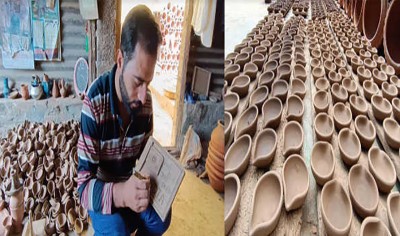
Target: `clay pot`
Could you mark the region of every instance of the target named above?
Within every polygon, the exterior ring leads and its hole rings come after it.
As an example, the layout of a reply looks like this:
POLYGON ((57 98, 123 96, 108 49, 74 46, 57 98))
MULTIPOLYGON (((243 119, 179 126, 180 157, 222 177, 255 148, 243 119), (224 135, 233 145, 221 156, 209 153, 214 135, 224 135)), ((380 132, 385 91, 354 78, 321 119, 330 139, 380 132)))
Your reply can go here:
POLYGON ((247 168, 249 161, 251 153, 252 140, 250 136, 246 134, 247 135, 243 135, 234 142, 230 147, 227 152, 225 156, 225 174, 234 173, 235 173, 239 176, 240 176, 244 173, 247 168))
POLYGON ((228 143, 232 128, 232 122, 233 120, 232 115, 228 112, 224 112, 224 140, 226 145, 228 143))
POLYGON ((350 78, 346 78, 342 80, 342 85, 347 91, 350 96, 354 94, 357 94, 357 85, 354 80, 353 80, 350 78))
POLYGON ((262 106, 269 94, 269 90, 267 86, 260 86, 262 87, 258 87, 250 96, 249 103, 250 106, 255 105, 257 106, 259 112, 261 112, 262 106))
POLYGON ((247 95, 248 91, 249 91, 249 87, 251 80, 249 76, 245 75, 240 75, 236 77, 235 77, 232 83, 231 87, 231 91, 238 94, 240 98, 242 98, 247 95))
POLYGON ((20 93, 21 93, 21 97, 25 100, 29 99, 30 97, 28 85, 24 84, 21 84, 20 93))
POLYGON ((305 163, 303 159, 300 155, 294 154, 289 157, 285 162, 283 166, 283 175, 284 197, 285 207, 286 211, 294 210, 300 208, 304 203, 309 187, 309 180, 307 168, 305 163))
POLYGON ((391 235, 390 232, 386 226, 380 219, 376 217, 371 216, 366 218, 365 218, 361 225, 360 234, 361 236, 365 236, 384 235, 389 236, 391 235))
POLYGON ((323 112, 327 112, 329 107, 329 97, 327 92, 322 90, 320 90, 314 95, 313 102, 314 108, 317 114, 318 113, 323 112))
POLYGON ((353 117, 354 118, 360 115, 367 115, 368 111, 368 106, 366 102, 362 97, 355 95, 351 95, 349 99, 350 107, 353 117))
POLYGON ((318 91, 322 90, 324 91, 328 91, 330 89, 330 85, 329 81, 325 78, 321 77, 323 78, 319 78, 315 83, 315 86, 317 90, 318 91))
POLYGON ((384 20, 386 16, 387 8, 387 1, 381 0, 382 1, 364 0, 363 7, 363 32, 366 37, 373 47, 379 47, 382 43, 383 36, 384 20))
POLYGON ((360 217, 364 218, 368 216, 372 216, 376 213, 378 205, 379 199, 379 194, 377 185, 373 177, 369 171, 364 167, 360 164, 352 166, 349 172, 348 178, 350 198, 355 210, 360 217))
POLYGON ((400 193, 398 192, 393 192, 391 193, 390 193, 387 199, 387 205, 388 219, 390 228, 392 235, 400 235, 400 212, 399 208, 400 202, 400 193))
POLYGON ((301 148, 302 150, 303 141, 303 137, 304 135, 302 127, 298 122, 294 121, 290 121, 285 125, 283 133, 283 155, 286 157, 293 154, 300 154, 301 148))
POLYGON ((224 69, 224 75, 225 81, 227 81, 229 86, 232 83, 233 79, 239 75, 240 71, 240 66, 236 64, 232 64, 224 69))
POLYGON ((293 71, 294 75, 294 79, 295 78, 302 80, 304 82, 306 80, 307 76, 306 70, 305 70, 304 66, 300 64, 296 64, 293 71))
POLYGON ((274 60, 269 60, 268 62, 264 64, 263 69, 264 72, 270 71, 274 72, 274 74, 277 72, 278 62, 274 60))
POLYGON ((336 83, 332 85, 331 90, 332 99, 334 103, 340 103, 338 102, 344 103, 346 102, 348 98, 348 94, 346 89, 341 85, 337 83, 336 83))
POLYGON ((393 98, 397 97, 398 93, 397 87, 394 85, 387 82, 383 82, 382 85, 382 93, 383 97, 390 101, 392 101, 393 98))
POLYGON ((63 78, 62 80, 59 81, 59 86, 61 98, 62 96, 63 98, 68 97, 68 86, 65 82, 63 78))
POLYGON ((263 127, 270 127, 274 129, 275 129, 279 126, 282 114, 283 106, 281 100, 277 98, 273 97, 271 97, 264 102, 262 109, 262 113, 263 127))
POLYGON ((312 74, 315 82, 317 80, 320 78, 324 77, 325 73, 324 69, 320 66, 317 67, 316 67, 312 70, 312 74))
POLYGON ((319 141, 314 144, 311 155, 311 169, 315 179, 318 184, 322 186, 327 182, 333 178, 335 166, 335 159, 332 147, 330 143, 323 141, 319 141))
POLYGON ((350 199, 348 195, 341 184, 336 180, 331 180, 324 185, 322 189, 321 196, 321 206, 322 218, 328 235, 348 235, 350 228, 352 220, 353 214, 352 207, 350 199))
POLYGON ((53 97, 55 98, 60 97, 60 93, 58 85, 59 83, 59 81, 55 79, 53 79, 52 94, 53 97))
POLYGON ((332 118, 325 113, 319 113, 315 118, 314 122, 315 132, 318 140, 325 141, 330 141, 332 137, 334 129, 334 124, 332 118))
POLYGON ((369 169, 375 180, 377 184, 380 191, 384 193, 390 192, 394 185, 396 181, 396 172, 393 163, 385 152, 380 150, 379 147, 372 147, 368 153, 368 161, 369 169))
POLYGON ((265 71, 267 72, 263 72, 258 78, 258 86, 267 86, 270 90, 272 85, 272 84, 275 78, 275 75, 273 71, 265 71))
POLYGON ((387 75, 384 72, 377 69, 373 69, 372 72, 373 77, 372 75, 372 77, 374 82, 380 87, 382 84, 382 83, 387 81, 388 79, 387 75))
POLYGON ((400 122, 400 99, 396 97, 392 99, 392 103, 391 103, 392 105, 394 118, 399 122, 400 122))
POLYGON ((235 117, 237 113, 238 108, 240 99, 238 94, 234 93, 229 93, 231 94, 226 94, 224 97, 224 105, 225 111, 230 113, 233 116, 231 117, 235 117))
POLYGON ((235 221, 239 210, 240 202, 240 198, 241 186, 240 181, 237 175, 233 174, 229 174, 224 178, 225 186, 225 206, 224 217, 225 231, 225 235, 229 235, 228 234, 234 224, 235 221))
POLYGON ((364 115, 359 115, 355 120, 355 129, 356 133, 360 140, 362 147, 366 149, 369 149, 372 145, 375 140, 376 135, 376 131, 374 126, 372 122, 364 115))
POLYGON ((258 110, 257 106, 253 105, 252 105, 243 112, 238 119, 234 137, 236 141, 241 135, 245 134, 249 134, 250 136, 254 136, 255 132, 256 134, 257 126, 258 110))
POLYGON ((224 125, 221 120, 218 120, 217 122, 217 126, 214 128, 211 134, 211 138, 209 144, 210 145, 211 145, 215 148, 217 152, 222 153, 224 153, 224 125))
POLYGON ((383 123, 384 132, 386 141, 391 148, 398 150, 400 147, 400 126, 394 119, 390 118, 386 118, 383 123))
POLYGON ((268 167, 274 158, 276 153, 277 143, 277 135, 275 131, 273 129, 267 128, 258 133, 255 139, 252 151, 252 161, 251 159, 252 165, 253 165, 257 167, 262 168, 268 167))
POLYGON ((372 81, 371 80, 367 80, 363 82, 363 86, 364 96, 368 101, 371 101, 372 96, 376 94, 378 94, 379 90, 378 86, 372 81))
POLYGON ((360 157, 361 153, 361 144, 359 139, 355 133, 355 132, 351 130, 348 128, 344 128, 339 132, 338 141, 339 148, 340 154, 342 159, 346 165, 351 166, 357 163, 360 157))
POLYGON ((301 123, 304 112, 304 107, 303 102, 300 97, 299 97, 295 95, 291 95, 293 96, 289 96, 287 100, 287 115, 286 117, 288 121, 289 121, 293 120, 301 123))
POLYGON ((277 225, 280 217, 283 200, 283 189, 282 182, 280 174, 276 171, 272 170, 263 175, 258 181, 254 190, 252 205, 252 210, 253 208, 250 224, 250 236, 261 235, 268 235, 273 232, 277 225))
POLYGON ((336 103, 333 108, 333 113, 334 123, 337 130, 340 130, 344 128, 350 127, 351 122, 352 118, 352 114, 350 108, 345 105, 342 103, 336 103))
POLYGON ((392 2, 389 7, 385 21, 383 38, 384 50, 386 59, 391 66, 395 69, 397 75, 400 73, 400 62, 398 52, 398 41, 399 43, 398 36, 396 33, 398 28, 399 23, 398 10, 400 8, 400 4, 398 0, 392 2))
POLYGON ((390 102, 385 98, 379 95, 373 95, 371 99, 372 110, 374 115, 377 120, 381 122, 386 118, 391 116, 392 112, 392 108, 390 102))
POLYGON ((256 79, 257 74, 258 70, 258 66, 255 63, 249 62, 245 64, 244 69, 244 74, 248 76, 249 76, 250 80, 252 81, 256 79))
POLYGON ((285 102, 287 98, 288 88, 289 87, 287 82, 284 80, 278 80, 274 82, 273 81, 272 87, 272 91, 271 93, 273 97, 277 97, 278 98, 283 102, 285 102))

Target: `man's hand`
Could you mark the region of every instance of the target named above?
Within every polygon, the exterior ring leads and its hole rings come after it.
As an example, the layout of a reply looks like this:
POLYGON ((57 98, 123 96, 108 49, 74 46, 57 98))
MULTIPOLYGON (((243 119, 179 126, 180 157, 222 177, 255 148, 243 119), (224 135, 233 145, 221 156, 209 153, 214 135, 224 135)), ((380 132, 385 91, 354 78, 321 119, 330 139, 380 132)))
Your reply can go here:
POLYGON ((140 179, 133 175, 132 175, 127 181, 119 183, 115 183, 113 187, 113 200, 115 207, 119 208, 122 207, 128 207, 132 210, 138 213, 142 212, 147 209, 150 199, 150 180, 149 176, 143 176, 146 178, 140 179))

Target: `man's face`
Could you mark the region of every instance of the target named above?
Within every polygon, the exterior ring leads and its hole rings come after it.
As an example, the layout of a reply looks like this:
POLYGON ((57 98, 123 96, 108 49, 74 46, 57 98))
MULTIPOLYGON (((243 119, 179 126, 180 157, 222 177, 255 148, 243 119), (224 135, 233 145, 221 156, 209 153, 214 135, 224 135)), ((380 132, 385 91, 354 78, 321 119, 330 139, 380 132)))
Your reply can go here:
MULTIPOLYGON (((134 54, 131 59, 127 62, 122 63, 122 72, 119 79, 120 89, 122 100, 123 103, 130 116, 135 115, 141 108, 145 104, 146 100, 147 88, 149 84, 152 80, 154 74, 154 70, 156 62, 156 56, 151 55, 146 52, 142 47, 140 43, 137 43, 135 49, 134 54)), ((124 60, 127 58, 125 56, 124 60)))

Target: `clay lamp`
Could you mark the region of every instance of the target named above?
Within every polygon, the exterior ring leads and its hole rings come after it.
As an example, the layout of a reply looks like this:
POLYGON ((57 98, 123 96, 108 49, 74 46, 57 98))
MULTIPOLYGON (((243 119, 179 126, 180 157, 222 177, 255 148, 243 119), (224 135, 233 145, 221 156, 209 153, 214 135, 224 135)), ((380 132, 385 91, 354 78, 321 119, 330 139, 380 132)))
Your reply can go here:
POLYGON ((368 101, 371 101, 372 96, 378 94, 379 90, 378 86, 371 80, 367 80, 363 82, 363 86, 364 96, 368 101))
MULTIPOLYGON (((309 48, 311 50, 317 50, 318 49, 318 45, 317 42, 318 41, 314 40, 312 41, 316 41, 316 42, 314 42, 310 41, 309 48)), ((314 39, 313 37, 312 39, 314 39)))
POLYGON ((244 47, 246 48, 241 49, 240 53, 248 53, 250 56, 254 51, 253 47, 244 47))
POLYGON ((234 48, 234 52, 239 53, 243 48, 247 47, 248 43, 247 42, 243 42, 239 44, 237 44, 234 48))
POLYGON ((238 214, 240 203, 240 198, 241 186, 240 181, 237 175, 235 174, 229 174, 224 177, 224 181, 225 193, 224 192, 225 206, 224 215, 225 235, 226 233, 227 235, 233 226, 235 221, 238 214))
POLYGON ((281 119, 283 108, 283 106, 281 100, 275 97, 270 97, 272 98, 267 99, 263 105, 262 110, 262 114, 263 128, 268 127, 275 129, 279 126, 281 119))
POLYGON ((397 122, 397 121, 392 118, 389 117, 384 120, 383 125, 385 138, 389 146, 394 149, 397 150, 400 148, 400 126, 397 122))
POLYGON ((223 93, 224 94, 228 93, 227 92, 228 86, 228 82, 225 80, 224 80, 223 93))
POLYGON ((381 71, 382 71, 389 77, 395 75, 395 71, 393 67, 390 65, 388 65, 384 63, 384 65, 383 63, 380 67, 381 71))
POLYGON ((376 135, 376 131, 375 127, 371 121, 364 115, 359 115, 355 120, 355 129, 356 133, 360 140, 362 148, 369 149, 372 145, 375 140, 376 135))
POLYGON ((380 88, 382 84, 388 80, 388 78, 386 74, 382 71, 379 70, 375 68, 375 69, 372 70, 372 77, 374 82, 375 82, 380 88))
POLYGON ((288 157, 283 166, 283 171, 282 169, 283 174, 284 198, 285 208, 288 212, 299 208, 303 205, 308 192, 309 186, 309 178, 307 168, 305 163, 303 159, 300 155, 295 154, 288 157))
POLYGON ((230 60, 224 60, 224 68, 225 68, 233 64, 234 63, 230 60))
POLYGON ((314 108, 317 114, 318 113, 323 112, 327 112, 329 107, 329 97, 328 92, 321 90, 314 95, 313 102, 314 108))
POLYGON ((283 133, 283 155, 286 157, 293 154, 300 154, 301 149, 302 149, 304 137, 304 133, 302 127, 298 122, 294 121, 290 121, 285 125, 283 133))
POLYGON ((312 58, 320 59, 322 54, 320 50, 318 49, 313 49, 312 51, 311 49, 311 54, 312 58))
MULTIPOLYGON (((291 52, 290 54, 286 52, 286 53, 281 54, 279 61, 279 62, 281 65, 284 64, 288 64, 290 65, 292 60, 291 56, 291 52)), ((291 50, 291 48, 288 49, 291 50)), ((279 71, 279 66, 278 69, 279 71)))
POLYGON ((363 61, 358 57, 354 57, 351 59, 351 63, 352 69, 355 73, 356 72, 358 67, 363 66, 363 61))
POLYGON ((251 153, 251 150, 252 140, 250 136, 246 134, 247 135, 243 135, 239 138, 231 145, 226 154, 225 157, 224 164, 225 162, 225 171, 224 169, 225 174, 235 173, 239 176, 240 176, 246 171, 249 161, 251 153))
POLYGON ((335 83, 340 83, 342 79, 341 76, 341 75, 334 71, 329 71, 328 76, 329 81, 332 86, 335 83))
POLYGON ((350 50, 346 50, 345 52, 346 58, 348 63, 351 63, 352 58, 356 57, 357 55, 354 51, 350 50))
POLYGON ((357 73, 358 79, 360 84, 362 84, 364 81, 369 80, 372 78, 372 74, 370 70, 365 68, 364 66, 361 66, 357 68, 357 73))
POLYGON ((361 153, 361 144, 359 139, 355 133, 355 132, 351 130, 348 128, 344 128, 339 132, 338 141, 340 154, 342 159, 346 165, 351 166, 357 163, 360 157, 361 153))
POLYGON ((350 78, 351 76, 351 75, 350 71, 345 68, 339 68, 338 72, 341 76, 343 78, 347 78, 352 79, 350 78))
MULTIPOLYGON (((255 48, 256 47, 260 45, 260 41, 255 38, 258 38, 256 34, 254 37, 255 39, 248 42, 249 47, 255 48)), ((262 38, 264 37, 262 36, 261 36, 262 38)))
MULTIPOLYGON (((268 62, 270 61, 274 61, 278 62, 280 58, 280 54, 277 52, 270 54, 268 58, 268 62)), ((278 64, 279 66, 279 63, 278 64)))
POLYGON ((373 177, 369 171, 361 164, 357 164, 352 166, 349 172, 348 177, 349 189, 350 197, 353 206, 356 212, 359 216, 363 218, 375 215, 378 207, 379 199, 379 194, 377 185, 373 177))
POLYGON ((363 47, 362 43, 358 42, 353 42, 353 48, 356 53, 359 53, 360 51, 363 47))
POLYGON ((253 92, 250 96, 249 102, 250 106, 252 105, 256 105, 259 111, 260 112, 261 112, 262 106, 269 94, 269 90, 267 86, 263 86, 259 87, 255 90, 253 92))
POLYGON ((256 79, 258 70, 258 66, 255 63, 249 62, 245 64, 244 69, 244 74, 250 77, 251 82, 252 81, 256 79))
POLYGON ((264 45, 258 45, 260 46, 256 46, 255 49, 255 53, 260 53, 264 55, 268 52, 268 47, 262 46, 264 45))
POLYGON ((395 85, 397 87, 398 91, 398 95, 400 95, 400 80, 397 76, 393 75, 395 76, 391 76, 390 79, 390 83, 395 85))
POLYGON ((65 232, 67 229, 67 219, 65 214, 63 213, 61 213, 57 216, 56 221, 56 227, 57 231, 61 232, 65 232))
POLYGON ((352 114, 350 108, 348 107, 343 103, 339 102, 340 103, 336 103, 333 108, 333 113, 334 123, 337 130, 341 130, 341 129, 350 127, 350 126, 352 119, 352 114))
POLYGON ((372 54, 368 51, 364 49, 361 49, 359 55, 360 53, 360 57, 364 62, 365 64, 365 59, 368 58, 372 58, 372 54))
POLYGON ((237 52, 231 52, 233 53, 229 53, 226 57, 226 60, 234 61, 235 57, 240 53, 237 52))
POLYGON ((334 59, 334 64, 335 62, 336 68, 340 69, 338 68, 345 68, 347 64, 346 63, 343 59, 337 57, 337 58, 334 59))
POLYGON ((245 64, 250 61, 250 55, 251 54, 243 52, 245 53, 242 53, 238 54, 235 58, 234 64, 236 64, 240 66, 241 70, 242 71, 244 67, 245 64))
POLYGON ((369 51, 371 55, 377 54, 378 52, 377 48, 370 45, 367 46, 368 53, 369 51))
POLYGON ((326 72, 328 73, 329 72, 336 71, 336 64, 335 66, 334 62, 330 61, 325 61, 323 64, 326 72))
POLYGON ((262 71, 261 70, 265 60, 265 56, 263 54, 259 53, 255 53, 251 55, 251 62, 255 64, 256 65, 257 65, 258 70, 262 71))
POLYGON ((275 43, 271 48, 270 51, 271 54, 275 52, 280 52, 281 50, 281 45, 275 43))
POLYGON ((292 95, 296 95, 300 97, 302 100, 305 96, 306 92, 306 88, 304 82, 301 80, 296 78, 291 80, 291 93, 292 95))
POLYGON ((373 95, 371 99, 372 110, 375 118, 379 121, 381 122, 386 118, 391 116, 392 112, 392 107, 389 101, 385 98, 379 95, 373 95))
POLYGON ((258 133, 255 139, 252 152, 252 158, 251 163, 255 166, 261 168, 265 168, 269 166, 275 157, 277 145, 277 136, 276 132, 272 129, 271 128, 267 128, 258 133))
POLYGON ((321 205, 322 219, 324 223, 325 228, 328 235, 348 235, 351 225, 353 214, 351 202, 349 197, 341 183, 337 180, 331 180, 324 185, 322 189, 321 196, 321 205))
POLYGON ((310 64, 312 69, 316 68, 317 67, 321 66, 321 61, 318 59, 315 58, 311 59, 311 60, 310 64))
POLYGON ((385 64, 386 62, 385 58, 381 56, 379 56, 376 54, 372 56, 372 58, 377 64, 380 69, 381 65, 385 64))
POLYGON ((240 66, 236 64, 231 64, 233 65, 230 65, 224 69, 224 73, 225 81, 229 82, 228 83, 228 85, 231 84, 231 83, 235 77, 239 75, 240 71, 240 66))
POLYGON ((238 108, 240 99, 238 94, 234 93, 229 93, 224 96, 224 107, 225 111, 231 113, 232 117, 235 117, 237 113, 238 108))
POLYGON ((249 76, 247 75, 240 75, 236 77, 235 78, 232 83, 231 87, 231 91, 238 94, 240 98, 242 98, 248 94, 246 93, 248 93, 251 80, 249 76))
POLYGON ((384 235, 391 235, 390 231, 389 230, 386 226, 379 218, 372 216, 371 216, 364 219, 361 225, 360 234, 360 236, 365 236, 384 235))
POLYGON ((392 99, 392 105, 394 117, 399 123, 400 121, 400 99, 396 97, 392 99))
POLYGON ((344 103, 346 102, 348 98, 348 94, 346 89, 341 85, 337 83, 336 83, 332 85, 331 89, 331 93, 334 104, 335 103, 341 102, 344 103))
POLYGON ((292 95, 288 97, 287 102, 287 115, 286 117, 288 121, 289 121, 293 120, 301 123, 304 112, 304 107, 303 102, 301 98, 295 95, 292 95))
POLYGON ((400 201, 400 193, 398 192, 391 192, 388 197, 387 200, 387 205, 388 219, 392 235, 400 235, 400 207, 399 209, 400 201))
POLYGON ((332 137, 334 129, 334 124, 332 118, 327 114, 323 112, 321 113, 320 113, 315 117, 314 122, 315 132, 318 140, 323 141, 330 141, 332 137))
POLYGON ((352 43, 348 41, 345 41, 341 43, 341 44, 345 51, 352 49, 352 43))
POLYGON ((269 60, 268 62, 264 64, 263 69, 264 72, 271 71, 275 73, 276 73, 277 68, 278 66, 278 62, 275 60, 269 60))
POLYGON ((306 66, 306 60, 303 54, 297 53, 295 55, 295 60, 296 64, 300 64, 304 66, 306 66))
POLYGON ((314 81, 318 80, 318 79, 323 77, 325 76, 325 72, 323 68, 324 67, 318 66, 320 67, 315 67, 312 71, 312 76, 313 74, 314 81))
POLYGON ((307 75, 306 71, 303 65, 299 64, 295 65, 293 73, 294 74, 294 78, 296 78, 302 80, 304 83, 305 79, 306 81, 307 75))
POLYGON ((276 80, 272 85, 272 91, 271 93, 273 97, 275 97, 279 98, 282 102, 286 101, 287 96, 288 92, 288 83, 284 80, 276 80))
POLYGON ((314 144, 311 155, 311 169, 315 179, 318 184, 322 186, 333 178, 335 166, 335 159, 332 147, 330 143, 323 141, 319 141, 314 144))
POLYGON ((368 153, 368 161, 369 169, 375 180, 378 186, 379 191, 385 193, 389 193, 395 184, 396 182, 396 172, 393 163, 385 152, 379 149, 379 147, 372 147, 368 153))
POLYGON ((333 61, 333 57, 328 51, 324 51, 322 54, 323 61, 333 61))
POLYGON ((316 82, 315 80, 315 86, 317 90, 318 91, 322 90, 325 91, 329 91, 330 87, 330 83, 329 82, 326 78, 322 77, 323 78, 319 78, 316 82))
POLYGON ((278 66, 277 71, 277 78, 285 81, 288 82, 290 81, 291 71, 291 66, 288 64, 282 64, 278 66))
POLYGON ((377 63, 370 58, 366 58, 365 60, 364 58, 364 66, 371 71, 374 69, 376 69, 377 65, 377 63))
POLYGON ((225 111, 224 114, 224 132, 225 144, 227 144, 231 133, 232 127, 232 119, 233 121, 232 115, 228 112, 225 111))
POLYGON ((383 97, 390 101, 392 101, 393 98, 397 97, 398 93, 397 87, 394 85, 387 82, 383 82, 382 85, 382 93, 383 97))
POLYGON ((250 236, 263 235, 268 235, 273 232, 277 225, 279 221, 281 213, 281 209, 283 204, 283 186, 280 174, 277 171, 273 170, 264 174, 258 181, 254 190, 253 196, 252 207, 252 211, 250 223, 250 236))
POLYGON ((265 71, 267 72, 263 72, 258 78, 258 86, 267 86, 270 90, 273 82, 275 78, 275 75, 273 71, 265 71))
POLYGON ((236 127, 235 134, 235 140, 236 140, 241 136, 244 134, 248 134, 252 136, 256 133, 257 127, 258 108, 254 105, 253 105, 248 108, 239 116, 236 127))
POLYGON ((270 41, 267 39, 264 40, 260 42, 260 46, 263 46, 268 49, 272 46, 271 41, 270 41))
POLYGON ((342 85, 347 91, 350 96, 354 94, 357 94, 357 85, 354 80, 353 80, 350 78, 344 78, 342 81, 342 85))

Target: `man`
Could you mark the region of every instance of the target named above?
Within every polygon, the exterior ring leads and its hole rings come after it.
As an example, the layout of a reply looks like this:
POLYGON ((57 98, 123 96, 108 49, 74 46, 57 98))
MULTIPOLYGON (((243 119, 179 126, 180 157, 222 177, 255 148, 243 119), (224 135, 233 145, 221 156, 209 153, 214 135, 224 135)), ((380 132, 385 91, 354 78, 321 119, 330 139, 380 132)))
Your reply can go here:
POLYGON ((165 222, 163 222, 149 203, 150 197, 150 183, 149 178, 139 179, 132 172, 135 162, 139 157, 149 137, 152 133, 153 124, 151 98, 148 86, 153 77, 158 49, 161 42, 161 36, 159 28, 152 13, 147 7, 141 5, 132 9, 127 16, 123 25, 121 36, 121 47, 118 51, 117 62, 111 71, 101 76, 93 82, 84 99, 81 116, 81 132, 78 144, 78 155, 79 159, 78 172, 78 189, 82 205, 87 209, 96 235, 129 235, 136 230, 136 235, 162 235, 170 225, 170 213, 165 222))

